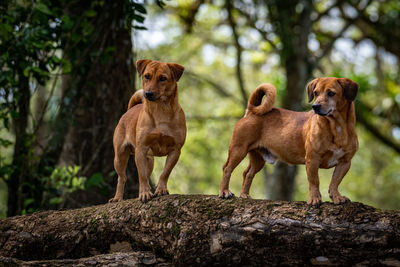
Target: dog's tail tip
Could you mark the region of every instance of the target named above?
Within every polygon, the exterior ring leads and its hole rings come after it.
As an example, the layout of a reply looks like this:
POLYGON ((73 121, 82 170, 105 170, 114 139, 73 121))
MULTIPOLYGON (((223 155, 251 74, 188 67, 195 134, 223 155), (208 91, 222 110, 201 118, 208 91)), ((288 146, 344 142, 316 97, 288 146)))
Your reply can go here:
POLYGON ((143 93, 143 89, 140 89, 134 93, 130 99, 127 110, 128 110, 134 106, 143 103, 143 97, 144 97, 143 93))
POLYGON ((272 109, 275 102, 276 96, 276 90, 275 86, 269 83, 261 83, 251 95, 249 99, 248 104, 247 110, 253 113, 258 115, 262 115, 268 112, 272 109), (262 101, 264 96, 266 96, 265 97, 264 101, 262 101))

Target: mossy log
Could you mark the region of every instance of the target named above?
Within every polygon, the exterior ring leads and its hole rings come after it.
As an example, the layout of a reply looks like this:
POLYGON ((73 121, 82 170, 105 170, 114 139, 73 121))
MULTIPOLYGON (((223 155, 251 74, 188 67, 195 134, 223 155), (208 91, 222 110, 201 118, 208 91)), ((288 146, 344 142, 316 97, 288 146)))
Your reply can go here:
MULTIPOLYGON (((220 200, 216 196, 194 195, 170 195, 156 198, 144 204, 135 199, 74 210, 40 212, 24 216, 18 216, 0 220, 0 263, 19 264, 24 261, 47 264, 52 261, 53 265, 69 259, 76 265, 81 258, 96 257, 109 253, 126 253, 140 264, 145 257, 138 257, 139 250, 153 255, 154 260, 147 260, 148 264, 177 265, 251 265, 377 265, 400 266, 400 211, 383 211, 356 202, 339 205, 324 203, 318 208, 309 206, 304 202, 293 202, 241 199, 220 200)), ((100 260, 94 260, 92 265, 102 264, 100 260)))

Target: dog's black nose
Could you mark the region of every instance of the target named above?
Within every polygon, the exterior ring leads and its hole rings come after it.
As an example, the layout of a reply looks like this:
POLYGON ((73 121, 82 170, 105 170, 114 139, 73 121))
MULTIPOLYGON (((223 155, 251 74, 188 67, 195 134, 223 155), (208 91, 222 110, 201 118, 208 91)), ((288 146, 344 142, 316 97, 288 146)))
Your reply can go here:
POLYGON ((315 112, 316 112, 320 111, 321 105, 322 104, 313 104, 312 107, 315 112))
POLYGON ((145 93, 145 98, 151 101, 154 100, 154 93, 152 92, 148 91, 146 92, 145 93))

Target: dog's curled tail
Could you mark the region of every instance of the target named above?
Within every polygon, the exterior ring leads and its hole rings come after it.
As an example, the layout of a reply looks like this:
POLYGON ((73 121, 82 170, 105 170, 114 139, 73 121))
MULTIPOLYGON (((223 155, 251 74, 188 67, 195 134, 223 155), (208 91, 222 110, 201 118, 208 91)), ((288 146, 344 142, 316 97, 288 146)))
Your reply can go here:
POLYGON ((128 110, 134 106, 138 104, 139 104, 143 103, 143 99, 144 97, 143 93, 143 89, 142 89, 135 92, 130 99, 128 106, 128 110))
POLYGON ((272 108, 275 102, 276 96, 276 89, 272 84, 268 83, 264 83, 259 85, 256 89, 251 95, 248 101, 247 110, 246 108, 246 113, 251 112, 257 115, 262 115, 270 111, 272 108), (262 101, 264 95, 265 97, 264 101, 262 101))

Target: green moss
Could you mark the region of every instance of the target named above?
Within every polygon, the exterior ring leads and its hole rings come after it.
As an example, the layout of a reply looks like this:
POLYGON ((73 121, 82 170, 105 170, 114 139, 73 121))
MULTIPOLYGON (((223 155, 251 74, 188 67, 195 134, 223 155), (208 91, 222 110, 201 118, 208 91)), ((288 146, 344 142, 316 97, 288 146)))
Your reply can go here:
MULTIPOLYGON (((160 214, 156 219, 157 222, 166 223, 173 221, 173 219, 177 216, 178 212, 178 208, 176 207, 171 203, 167 203, 165 208, 160 214)), ((152 215, 156 215, 157 211, 156 209, 152 210, 151 209, 152 215)))
POLYGON ((235 208, 233 205, 229 205, 231 206, 227 206, 224 210, 223 214, 226 216, 231 216, 235 208))
POLYGON ((110 216, 106 213, 101 213, 100 215, 103 219, 107 220, 109 217, 110 216))
POLYGON ((179 237, 180 233, 180 229, 178 225, 174 224, 172 227, 172 233, 177 237, 179 237))
POLYGON ((99 224, 99 220, 95 218, 92 218, 88 226, 88 232, 89 234, 94 233, 98 232, 97 231, 97 228, 99 224))
POLYGON ((171 216, 176 216, 178 209, 178 208, 174 206, 171 202, 169 202, 166 207, 165 212, 166 210, 167 215, 173 217, 171 216))
POLYGON ((265 206, 267 210, 270 210, 274 208, 275 206, 275 204, 271 203, 272 204, 268 204, 265 206))

